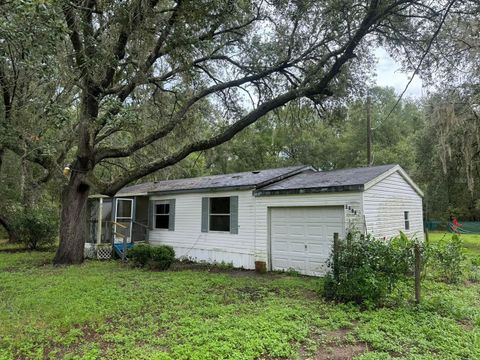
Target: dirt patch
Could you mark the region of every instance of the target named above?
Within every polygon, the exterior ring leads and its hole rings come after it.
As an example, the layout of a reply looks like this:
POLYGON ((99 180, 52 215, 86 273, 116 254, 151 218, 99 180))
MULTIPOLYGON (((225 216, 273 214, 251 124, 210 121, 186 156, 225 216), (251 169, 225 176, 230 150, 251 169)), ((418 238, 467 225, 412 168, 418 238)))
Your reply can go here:
MULTIPOLYGON (((100 348, 103 354, 111 345, 111 344, 102 340, 103 334, 99 332, 92 327, 88 325, 80 325, 78 324, 73 327, 82 330, 82 335, 75 341, 69 345, 62 345, 53 343, 49 346, 45 348, 44 353, 44 358, 46 359, 51 358, 54 353, 55 359, 62 359, 68 354, 77 353, 82 345, 88 343, 93 344, 97 344, 100 348)), ((111 320, 107 319, 107 322, 111 322, 111 320)))
POLYGON ((471 331, 475 328, 474 327, 473 323, 467 320, 459 320, 461 321, 457 321, 458 325, 464 329, 466 331, 471 331))
POLYGON ((368 350, 367 344, 363 343, 357 343, 353 344, 349 344, 334 346, 327 346, 321 349, 316 353, 312 359, 319 360, 344 360, 351 359, 362 354, 368 350))
POLYGON ((352 329, 350 328, 341 328, 336 330, 330 331, 327 334, 327 339, 331 341, 337 339, 342 339, 352 332, 352 329))
POLYGON ((171 266, 168 271, 180 271, 189 270, 202 272, 217 273, 225 274, 229 275, 233 277, 244 277, 265 278, 278 279, 290 275, 283 273, 279 272, 275 272, 259 273, 254 270, 250 270, 241 268, 234 268, 229 265, 215 264, 199 262, 187 261, 175 261, 171 266))
POLYGON ((247 298, 251 301, 257 301, 261 299, 265 296, 265 293, 258 289, 259 288, 251 287, 247 287, 240 288, 237 290, 239 294, 247 298))
POLYGON ((304 347, 300 348, 300 355, 302 359, 327 360, 347 360, 362 354, 368 350, 368 345, 363 342, 352 342, 352 338, 347 336, 352 333, 353 328, 342 328, 318 334, 313 334, 312 337, 313 342, 317 344, 317 349, 313 354, 304 347))

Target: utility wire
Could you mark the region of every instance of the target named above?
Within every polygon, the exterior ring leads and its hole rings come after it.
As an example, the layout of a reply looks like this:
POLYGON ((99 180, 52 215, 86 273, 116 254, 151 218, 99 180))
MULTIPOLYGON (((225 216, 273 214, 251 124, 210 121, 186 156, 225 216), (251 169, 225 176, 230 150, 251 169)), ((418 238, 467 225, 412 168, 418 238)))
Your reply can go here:
POLYGON ((406 86, 398 98, 396 102, 388 114, 383 120, 384 121, 388 120, 388 119, 398 105, 402 99, 408 88, 413 80, 414 77, 418 72, 424 60, 430 51, 434 41, 437 37, 443 26, 452 6, 458 0, 452 0, 447 7, 443 15, 439 25, 435 32, 433 34, 427 45, 427 47, 413 73, 406 86))

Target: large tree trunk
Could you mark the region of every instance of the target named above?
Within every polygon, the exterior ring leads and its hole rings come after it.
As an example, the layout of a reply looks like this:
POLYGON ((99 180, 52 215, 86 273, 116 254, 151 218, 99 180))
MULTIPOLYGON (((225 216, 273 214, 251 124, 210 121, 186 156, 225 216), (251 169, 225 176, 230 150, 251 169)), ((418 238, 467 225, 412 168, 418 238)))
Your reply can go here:
POLYGON ((8 219, 1 215, 0 216, 0 224, 6 231, 9 237, 9 242, 11 243, 15 243, 19 240, 14 228, 13 227, 8 219))
POLYGON ((62 196, 62 205, 60 225, 60 243, 54 259, 54 264, 79 264, 83 262, 84 258, 84 249, 86 237, 87 221, 87 203, 89 191, 89 187, 85 181, 86 175, 83 173, 74 172, 71 176, 69 183, 64 189, 62 196))

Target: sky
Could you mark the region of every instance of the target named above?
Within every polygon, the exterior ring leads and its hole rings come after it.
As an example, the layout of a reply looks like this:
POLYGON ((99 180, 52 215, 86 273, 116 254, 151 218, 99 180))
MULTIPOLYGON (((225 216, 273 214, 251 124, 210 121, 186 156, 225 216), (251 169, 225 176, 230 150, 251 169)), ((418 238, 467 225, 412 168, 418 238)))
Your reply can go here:
MULTIPOLYGON (((376 81, 377 85, 393 87, 398 95, 403 91, 408 82, 412 72, 406 73, 401 71, 401 65, 392 58, 388 54, 384 48, 379 47, 374 51, 377 58, 377 66, 376 70, 377 76, 376 81)), ((422 95, 422 80, 416 75, 413 80, 404 96, 414 98, 420 98, 422 95)))

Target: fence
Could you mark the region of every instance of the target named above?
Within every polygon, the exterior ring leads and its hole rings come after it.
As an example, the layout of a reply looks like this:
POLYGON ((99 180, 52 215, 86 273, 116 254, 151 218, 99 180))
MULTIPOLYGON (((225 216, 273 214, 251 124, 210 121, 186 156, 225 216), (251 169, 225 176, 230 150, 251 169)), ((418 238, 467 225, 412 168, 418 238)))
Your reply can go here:
POLYGON ((480 234, 480 222, 466 221, 459 221, 459 225, 456 225, 451 222, 431 221, 426 222, 426 228, 430 231, 448 231, 453 233, 466 234, 480 234))

